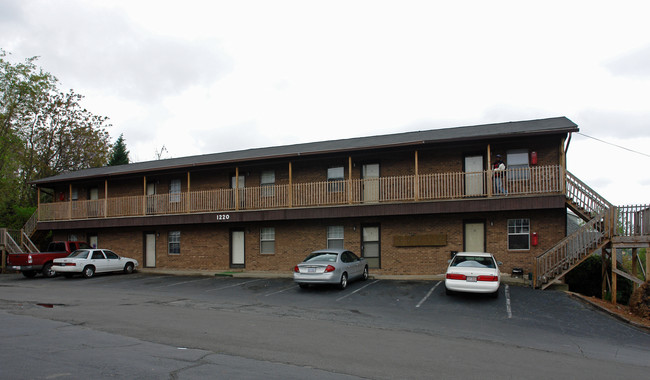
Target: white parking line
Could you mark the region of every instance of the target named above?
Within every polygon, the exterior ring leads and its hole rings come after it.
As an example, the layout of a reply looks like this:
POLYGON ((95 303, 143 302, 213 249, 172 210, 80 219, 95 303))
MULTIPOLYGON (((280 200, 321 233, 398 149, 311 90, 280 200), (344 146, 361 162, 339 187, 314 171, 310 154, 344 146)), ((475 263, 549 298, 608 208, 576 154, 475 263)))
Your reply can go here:
POLYGON ((265 294, 265 296, 268 296, 284 292, 285 291, 298 287, 298 285, 295 285, 295 284, 290 287, 285 288, 281 290, 270 293, 265 294))
POLYGON ((506 304, 507 315, 509 319, 512 318, 511 303, 510 297, 509 288, 508 284, 505 284, 505 288, 506 304))
POLYGON ((244 282, 231 285, 223 287, 212 289, 206 290, 203 292, 208 292, 221 290, 225 289, 239 286, 250 283, 260 281, 263 279, 256 279, 254 280, 246 281, 244 282))
POLYGON ((196 282, 200 281, 211 280, 212 278, 213 277, 209 277, 205 278, 199 279, 185 281, 179 282, 174 283, 155 287, 153 289, 169 287, 183 284, 196 282))
POLYGON ((440 281, 430 289, 430 290, 425 296, 416 306, 416 308, 419 308, 430 296, 433 292, 442 282, 443 281, 440 281))
POLYGON ((345 298, 358 292, 367 287, 380 281, 381 280, 375 280, 375 281, 364 286, 356 290, 355 291, 341 297, 335 300, 338 301, 339 301, 345 298))

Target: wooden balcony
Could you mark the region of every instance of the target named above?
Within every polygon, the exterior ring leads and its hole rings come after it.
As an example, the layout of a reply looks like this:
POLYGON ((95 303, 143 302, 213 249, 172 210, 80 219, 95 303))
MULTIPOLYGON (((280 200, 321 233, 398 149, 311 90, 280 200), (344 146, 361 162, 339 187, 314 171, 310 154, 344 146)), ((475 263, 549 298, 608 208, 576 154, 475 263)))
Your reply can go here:
MULTIPOLYGON (((460 200, 468 198, 481 198, 502 197, 506 194, 496 192, 492 170, 478 172, 462 172, 427 174, 333 181, 302 183, 232 189, 219 189, 169 194, 143 195, 68 202, 40 203, 38 210, 38 221, 55 221, 129 217, 156 215, 169 215, 278 209, 409 202, 428 202, 442 200, 460 200)), ((526 168, 505 170, 503 185, 509 196, 563 194, 565 185, 564 170, 559 166, 538 166, 526 168)))

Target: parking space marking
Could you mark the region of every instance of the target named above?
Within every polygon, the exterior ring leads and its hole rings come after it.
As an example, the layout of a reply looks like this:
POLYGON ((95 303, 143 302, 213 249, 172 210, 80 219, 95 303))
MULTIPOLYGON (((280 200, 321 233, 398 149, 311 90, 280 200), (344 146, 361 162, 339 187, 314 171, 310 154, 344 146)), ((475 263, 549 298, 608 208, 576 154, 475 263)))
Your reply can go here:
POLYGON ((231 285, 213 289, 206 290, 203 292, 208 292, 221 290, 225 289, 239 286, 254 282, 261 281, 264 279, 256 279, 254 280, 246 281, 244 282, 231 285))
POLYGON ((510 297, 509 288, 508 284, 505 284, 505 288, 506 304, 507 315, 509 319, 512 318, 511 303, 510 297))
POLYGON ((183 284, 196 282, 201 281, 209 280, 213 279, 211 277, 207 277, 207 278, 198 279, 185 281, 179 282, 174 283, 160 286, 154 287, 153 289, 169 287, 183 284))
POLYGON ((298 287, 299 286, 295 284, 291 286, 280 290, 278 291, 273 292, 265 294, 265 296, 268 296, 284 292, 285 291, 298 287))
POLYGON ((425 296, 415 307, 418 308, 428 299, 433 292, 442 282, 442 281, 439 282, 433 286, 425 296))
POLYGON ((375 281, 364 286, 352 292, 341 297, 335 300, 338 301, 339 301, 362 290, 363 289, 380 281, 381 280, 375 280, 375 281))

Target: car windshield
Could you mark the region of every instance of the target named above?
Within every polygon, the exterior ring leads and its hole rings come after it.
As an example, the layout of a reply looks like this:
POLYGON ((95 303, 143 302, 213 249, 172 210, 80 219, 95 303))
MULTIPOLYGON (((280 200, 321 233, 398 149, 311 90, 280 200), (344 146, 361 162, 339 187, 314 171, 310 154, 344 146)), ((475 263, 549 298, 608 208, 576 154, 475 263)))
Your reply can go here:
POLYGON ((486 268, 496 268, 494 261, 491 257, 477 256, 460 256, 456 255, 450 267, 463 267, 486 268))
POLYGON ((336 262, 338 254, 337 253, 327 252, 313 252, 302 262, 336 262))
POLYGON ((67 257, 81 258, 83 259, 87 258, 88 254, 88 251, 82 250, 77 250, 73 252, 67 257))

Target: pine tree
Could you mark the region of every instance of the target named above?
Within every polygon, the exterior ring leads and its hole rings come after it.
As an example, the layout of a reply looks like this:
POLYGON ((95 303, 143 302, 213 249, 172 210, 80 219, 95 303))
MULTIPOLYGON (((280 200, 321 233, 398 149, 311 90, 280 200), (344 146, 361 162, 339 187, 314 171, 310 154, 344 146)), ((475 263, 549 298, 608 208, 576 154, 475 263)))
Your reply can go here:
POLYGON ((108 166, 113 166, 127 164, 129 163, 129 151, 126 150, 126 146, 122 133, 118 138, 112 148, 109 161, 108 166))

